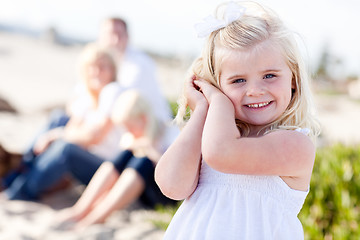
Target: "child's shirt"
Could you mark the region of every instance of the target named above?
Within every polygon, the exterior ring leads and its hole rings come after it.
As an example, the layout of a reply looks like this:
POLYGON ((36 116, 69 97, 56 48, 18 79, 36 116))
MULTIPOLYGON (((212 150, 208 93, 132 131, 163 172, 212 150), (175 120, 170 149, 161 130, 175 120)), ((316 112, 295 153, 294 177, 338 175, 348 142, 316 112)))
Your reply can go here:
POLYGON ((202 160, 199 182, 195 192, 187 199, 182 204, 173 218, 165 234, 164 239, 172 240, 179 239, 195 240, 202 239, 224 239, 228 240, 235 239, 247 239, 251 240, 258 239, 277 240, 300 239, 304 240, 303 228, 297 216, 302 207, 308 192, 300 191, 292 189, 278 176, 259 176, 221 173, 211 168, 202 160))

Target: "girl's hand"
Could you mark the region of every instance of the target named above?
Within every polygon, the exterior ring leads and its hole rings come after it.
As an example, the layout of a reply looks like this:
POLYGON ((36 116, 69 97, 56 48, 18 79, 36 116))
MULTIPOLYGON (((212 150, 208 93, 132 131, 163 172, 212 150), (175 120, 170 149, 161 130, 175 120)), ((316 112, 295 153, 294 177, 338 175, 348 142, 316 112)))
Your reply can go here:
POLYGON ((199 91, 201 91, 206 98, 209 104, 210 104, 214 96, 219 96, 228 98, 220 90, 208 82, 202 79, 196 79, 195 81, 194 79, 194 84, 199 87, 199 91))
POLYGON ((194 75, 186 82, 185 89, 185 95, 187 102, 187 104, 192 111, 199 105, 207 105, 208 107, 208 103, 205 97, 200 90, 200 87, 195 83, 196 79, 196 76, 194 75))

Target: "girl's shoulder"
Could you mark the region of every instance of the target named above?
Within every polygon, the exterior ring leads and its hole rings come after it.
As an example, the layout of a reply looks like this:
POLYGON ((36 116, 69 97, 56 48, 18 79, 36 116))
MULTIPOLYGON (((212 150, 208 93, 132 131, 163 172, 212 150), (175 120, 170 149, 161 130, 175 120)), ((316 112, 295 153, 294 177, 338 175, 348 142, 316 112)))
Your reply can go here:
POLYGON ((261 136, 268 138, 269 139, 277 140, 276 139, 282 140, 280 139, 288 139, 290 140, 295 138, 296 139, 302 139, 306 142, 308 141, 313 142, 311 135, 311 130, 308 128, 302 128, 298 127, 298 128, 295 127, 290 129, 282 128, 273 130, 268 132, 261 136))
POLYGON ((304 154, 307 155, 312 156, 315 151, 315 144, 311 136, 311 130, 307 128, 297 128, 292 130, 280 129, 269 133, 264 135, 262 140, 259 141, 263 144, 270 146, 274 146, 275 149, 278 146, 284 150, 281 151, 286 154, 298 152, 299 153, 303 152, 304 153, 308 152, 310 154, 304 154))

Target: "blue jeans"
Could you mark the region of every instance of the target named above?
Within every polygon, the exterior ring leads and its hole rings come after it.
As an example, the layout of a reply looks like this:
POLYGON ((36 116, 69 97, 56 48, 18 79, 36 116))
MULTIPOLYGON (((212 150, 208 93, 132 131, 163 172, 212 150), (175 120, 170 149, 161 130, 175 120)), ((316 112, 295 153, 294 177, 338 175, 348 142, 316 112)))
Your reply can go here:
MULTIPOLYGON (((87 185, 100 166, 105 160, 74 144, 68 143, 59 139, 53 143, 44 153, 36 157, 28 171, 18 176, 13 182, 9 188, 5 190, 8 197, 13 200, 36 200, 40 197, 42 193, 50 188, 59 181, 67 174, 69 173, 83 184, 87 185)), ((176 202, 163 195, 154 180, 154 173, 155 167, 150 159, 146 157, 138 158, 133 155, 131 151, 125 150, 118 154, 112 161, 115 167, 121 174, 124 169, 128 168, 132 168, 136 170, 144 180, 146 185, 143 193, 141 194, 140 199, 146 206, 153 207, 157 204, 172 204, 176 202)))
POLYGON ((23 173, 23 171, 32 167, 33 163, 37 156, 35 155, 33 151, 33 147, 36 142, 38 137, 45 132, 58 127, 64 127, 67 123, 69 121, 69 117, 64 110, 58 109, 54 109, 50 114, 49 119, 47 123, 36 135, 25 152, 24 152, 20 166, 16 169, 7 174, 2 180, 4 186, 2 187, 8 188, 12 183, 19 175, 23 173))
POLYGON ((139 200, 146 206, 152 208, 158 204, 162 204, 166 205, 169 204, 173 204, 177 201, 170 199, 163 195, 156 183, 154 177, 155 166, 153 162, 147 157, 135 157, 132 152, 128 150, 124 150, 124 151, 117 155, 117 157, 112 161, 115 167, 120 174, 127 168, 131 168, 135 170, 143 179, 145 183, 145 188, 141 195, 140 194, 139 200))
POLYGON ((23 156, 23 162, 28 163, 26 164, 31 164, 32 160, 37 156, 33 153, 33 148, 35 143, 36 143, 38 137, 42 134, 46 132, 55 128, 62 127, 66 125, 70 118, 66 113, 66 112, 60 109, 54 109, 50 114, 49 119, 47 123, 37 134, 26 151, 25 152, 23 156))
POLYGON ((82 184, 88 184, 92 177, 99 167, 104 161, 103 159, 76 145, 68 143, 61 140, 59 140, 52 143, 46 151, 38 156, 32 161, 32 165, 28 170, 16 177, 12 183, 5 191, 9 199, 26 200, 37 200, 43 192, 47 190, 53 186, 64 177, 68 173, 72 173, 82 184))

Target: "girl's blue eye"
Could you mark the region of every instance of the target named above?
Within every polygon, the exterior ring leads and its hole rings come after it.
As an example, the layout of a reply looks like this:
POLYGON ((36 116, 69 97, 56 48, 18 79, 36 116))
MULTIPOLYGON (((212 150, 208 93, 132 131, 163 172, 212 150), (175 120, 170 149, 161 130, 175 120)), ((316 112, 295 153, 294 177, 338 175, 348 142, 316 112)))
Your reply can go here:
POLYGON ((275 75, 273 74, 266 74, 264 77, 264 79, 267 79, 275 77, 275 75))
POLYGON ((242 83, 247 81, 244 79, 236 79, 232 82, 235 83, 242 83))

